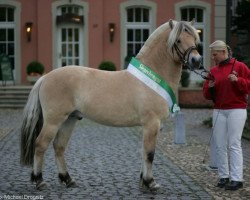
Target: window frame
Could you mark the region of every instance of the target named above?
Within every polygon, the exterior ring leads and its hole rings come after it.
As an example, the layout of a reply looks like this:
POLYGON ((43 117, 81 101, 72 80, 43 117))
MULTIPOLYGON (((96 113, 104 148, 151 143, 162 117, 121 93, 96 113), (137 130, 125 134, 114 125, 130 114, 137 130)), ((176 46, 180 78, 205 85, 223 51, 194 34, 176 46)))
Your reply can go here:
MULTIPOLYGON (((204 23, 205 19, 205 15, 204 11, 205 12, 203 8, 192 6, 185 6, 187 7, 182 7, 180 10, 181 16, 181 20, 186 20, 182 18, 182 10, 187 10, 187 20, 185 21, 190 21, 192 20, 190 16, 190 9, 195 9, 195 16, 196 18, 198 9, 202 11, 202 22, 197 22, 195 17, 195 21, 194 26, 197 30, 201 29, 203 32, 202 39, 200 43, 202 44, 202 57, 206 51, 205 52, 204 38, 206 38, 205 24, 204 23)), ((205 64, 203 60, 203 65, 205 64)))
MULTIPOLYGON (((204 22, 203 37, 204 38, 203 43, 203 51, 204 49, 203 55, 203 59, 204 67, 207 68, 210 66, 211 66, 210 53, 208 47, 211 42, 211 17, 212 13, 211 4, 203 1, 197 0, 194 2, 196 3, 192 3, 191 4, 189 0, 185 0, 174 4, 176 5, 175 6, 175 12, 176 20, 181 20, 181 9, 191 7, 203 9, 204 13, 203 14, 204 18, 204 22)), ((194 81, 201 81, 201 78, 196 75, 193 73, 191 73, 191 80, 194 81)), ((195 22, 196 28, 199 28, 199 24, 195 22)))
POLYGON ((1 21, 0 23, 0 27, 6 29, 14 29, 14 42, 13 40, 14 46, 14 52, 13 56, 11 56, 12 61, 14 65, 13 67, 14 69, 13 71, 14 79, 17 84, 21 83, 21 41, 20 36, 21 24, 20 26, 21 21, 19 20, 21 15, 21 3, 16 1, 10 0, 0 0, 0 6, 3 7, 9 8, 13 8, 13 21, 1 21))
MULTIPOLYGON (((140 36, 141 40, 139 41, 136 40, 135 31, 138 30, 142 31, 143 30, 148 30, 148 35, 146 39, 147 39, 152 31, 151 24, 150 9, 147 7, 143 6, 141 7, 137 6, 134 6, 126 8, 126 14, 128 10, 127 9, 134 9, 134 13, 133 14, 135 18, 136 14, 136 8, 143 9, 147 9, 149 13, 149 18, 148 22, 137 22, 136 20, 131 22, 129 22, 126 20, 125 27, 125 45, 126 51, 125 49, 126 55, 126 56, 130 56, 128 54, 128 45, 131 44, 133 45, 133 55, 137 54, 139 52, 136 52, 136 45, 140 44, 141 48, 146 40, 144 40, 143 36, 144 36, 142 32, 140 36), (131 41, 128 40, 128 32, 129 30, 133 30, 133 40, 131 41)), ((126 19, 127 19, 128 19, 128 15, 126 15, 126 19)), ((143 18, 141 15, 141 19, 143 18)), ((140 11, 142 11, 141 9, 140 11)))
POLYGON ((120 11, 121 15, 120 22, 121 45, 120 54, 120 58, 121 68, 124 69, 127 61, 126 59, 127 55, 127 29, 129 28, 136 29, 134 28, 139 29, 149 28, 149 35, 151 34, 156 27, 156 13, 157 3, 146 0, 130 0, 124 2, 120 4, 120 11), (130 8, 144 8, 149 9, 149 23, 138 22, 132 23, 127 22, 127 9, 129 9, 130 8))
POLYGON ((72 5, 76 6, 81 7, 83 8, 83 12, 78 13, 84 15, 84 24, 85 25, 81 24, 83 31, 82 36, 83 38, 80 44, 81 45, 83 46, 83 66, 88 66, 89 64, 89 33, 88 29, 89 25, 89 4, 90 3, 79 0, 75 0, 72 4, 67 0, 57 0, 53 2, 52 3, 51 9, 52 13, 52 19, 51 17, 52 23, 52 32, 53 50, 52 61, 53 69, 56 69, 58 66, 58 37, 58 32, 59 28, 56 24, 56 18, 60 12, 58 8, 62 6, 72 5))

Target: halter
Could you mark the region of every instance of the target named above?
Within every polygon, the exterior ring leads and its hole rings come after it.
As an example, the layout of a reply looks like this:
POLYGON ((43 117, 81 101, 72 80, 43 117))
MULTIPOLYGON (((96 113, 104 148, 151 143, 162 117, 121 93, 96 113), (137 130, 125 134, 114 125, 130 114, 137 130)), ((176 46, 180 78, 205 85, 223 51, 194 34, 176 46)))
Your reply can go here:
POLYGON ((180 60, 180 61, 184 67, 186 67, 192 71, 193 71, 193 68, 190 66, 188 61, 191 53, 193 50, 197 50, 197 47, 196 46, 192 46, 185 50, 185 51, 183 54, 176 43, 174 43, 172 51, 172 53, 174 49, 175 50, 180 60))
POLYGON ((197 50, 197 48, 196 46, 192 46, 185 50, 185 51, 183 54, 176 43, 175 42, 172 49, 172 53, 175 50, 179 58, 181 63, 182 63, 183 67, 185 67, 191 71, 192 71, 196 74, 201 76, 203 79, 208 80, 214 80, 214 78, 212 74, 203 67, 202 66, 203 71, 199 72, 195 70, 191 65, 190 67, 189 61, 188 63, 190 55, 193 50, 197 50))

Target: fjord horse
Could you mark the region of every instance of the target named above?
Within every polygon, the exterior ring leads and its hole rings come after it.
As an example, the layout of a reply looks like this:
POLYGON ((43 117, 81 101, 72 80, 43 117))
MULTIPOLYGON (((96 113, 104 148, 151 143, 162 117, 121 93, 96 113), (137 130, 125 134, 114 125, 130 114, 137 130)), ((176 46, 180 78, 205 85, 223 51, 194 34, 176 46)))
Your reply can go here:
MULTIPOLYGON (((84 116, 85 117, 94 121, 105 125, 126 127, 137 126, 142 126, 143 130, 143 158, 140 179, 141 185, 151 190, 156 190, 160 187, 153 178, 152 167, 155 151, 157 136, 160 129, 160 122, 169 115, 169 105, 162 97, 126 70, 111 72, 94 69, 81 66, 68 66, 56 69, 41 77, 36 83, 30 93, 24 112, 24 117, 21 130, 21 164, 26 165, 33 165, 33 170, 31 174, 31 180, 36 182, 37 190, 42 188, 47 185, 42 176, 44 154, 52 140, 55 153, 56 161, 58 168, 60 180, 68 187, 76 184, 69 174, 64 157, 64 153, 76 122, 84 116)), ((192 68, 200 66, 201 61, 201 57, 197 51, 196 46, 199 41, 199 37, 196 30, 190 22, 176 21, 171 20, 156 29, 147 40, 136 57, 141 62, 164 79, 172 89, 176 93, 179 82, 181 77, 182 65, 187 65, 192 68)))

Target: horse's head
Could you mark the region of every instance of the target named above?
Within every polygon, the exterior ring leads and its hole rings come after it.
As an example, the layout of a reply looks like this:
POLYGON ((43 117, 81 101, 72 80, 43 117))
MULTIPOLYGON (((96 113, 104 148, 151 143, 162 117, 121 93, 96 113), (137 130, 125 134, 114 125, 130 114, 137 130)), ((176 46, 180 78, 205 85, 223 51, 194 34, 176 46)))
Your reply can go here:
POLYGON ((196 69, 200 67, 202 62, 202 58, 200 54, 198 53, 197 49, 197 45, 199 42, 199 36, 196 29, 192 26, 194 22, 186 22, 182 21, 178 22, 171 20, 169 22, 169 26, 171 29, 168 40, 168 46, 173 58, 176 62, 181 62, 183 66, 184 66, 192 70, 196 69))

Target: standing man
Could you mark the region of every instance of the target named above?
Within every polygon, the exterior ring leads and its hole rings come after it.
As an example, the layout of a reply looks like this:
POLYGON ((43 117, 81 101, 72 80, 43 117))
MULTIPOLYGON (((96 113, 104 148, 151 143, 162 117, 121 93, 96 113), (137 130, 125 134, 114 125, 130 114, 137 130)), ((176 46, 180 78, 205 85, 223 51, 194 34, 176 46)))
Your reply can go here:
POLYGON ((247 115, 247 99, 250 92, 250 71, 244 63, 238 61, 234 58, 231 58, 231 51, 228 45, 226 45, 224 41, 217 40, 210 45, 211 55, 216 65, 211 68, 209 76, 208 75, 209 80, 206 80, 203 87, 203 94, 206 99, 213 100, 214 104, 213 119, 213 138, 215 142, 219 181, 218 181, 217 186, 221 188, 225 187, 226 190, 236 190, 243 187, 243 157, 241 143, 241 139, 243 130, 247 115))

